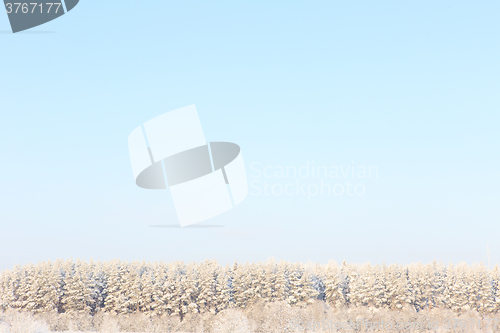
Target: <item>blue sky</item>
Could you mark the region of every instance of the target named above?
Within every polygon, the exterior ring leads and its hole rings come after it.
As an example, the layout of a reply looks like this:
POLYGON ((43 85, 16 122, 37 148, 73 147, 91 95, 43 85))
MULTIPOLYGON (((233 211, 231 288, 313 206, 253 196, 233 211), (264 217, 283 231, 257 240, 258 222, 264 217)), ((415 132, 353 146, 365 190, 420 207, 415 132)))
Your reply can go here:
POLYGON ((486 246, 490 247, 491 264, 500 263, 499 155, 500 85, 500 1, 216 1, 212 2, 190 1, 109 2, 83 0, 69 14, 25 33, 11 34, 7 14, 0 15, 0 109, 2 129, 0 133, 0 270, 17 264, 59 258, 146 260, 202 260, 213 257, 223 264, 237 261, 258 261, 273 257, 284 260, 325 262, 329 260, 372 263, 449 262, 486 262, 486 246), (255 188, 240 206, 206 222, 226 226, 218 229, 157 229, 148 225, 178 223, 169 191, 144 190, 134 185, 127 147, 128 134, 136 127, 159 114, 195 103, 208 141, 231 141, 240 144, 251 184, 258 187, 266 181, 276 189, 291 184, 362 184, 364 195, 255 195, 255 188), (298 168, 310 165, 344 168, 377 166, 378 177, 300 178, 256 177, 258 169, 276 170, 288 166, 298 168))

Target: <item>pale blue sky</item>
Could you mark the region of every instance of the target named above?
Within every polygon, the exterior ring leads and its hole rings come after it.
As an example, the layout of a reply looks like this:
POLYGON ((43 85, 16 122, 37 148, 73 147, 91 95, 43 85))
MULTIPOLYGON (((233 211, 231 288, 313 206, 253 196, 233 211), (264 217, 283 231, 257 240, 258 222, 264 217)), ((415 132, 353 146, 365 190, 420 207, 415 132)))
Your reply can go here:
MULTIPOLYGON (((213 1, 110 1, 81 0, 79 6, 59 19, 31 30, 55 33, 0 33, 0 120, 0 270, 21 263, 60 258, 147 260, 202 260, 213 257, 223 264, 234 261, 258 261, 272 257, 294 261, 329 261, 407 263, 419 261, 486 262, 486 243, 490 245, 491 263, 500 263, 500 194, 500 137, 498 130, 500 115, 500 1, 213 1), (219 229, 157 229, 148 225, 178 223, 168 191, 143 190, 134 185, 126 140, 133 128, 162 113, 195 103, 208 141, 231 141, 241 145, 250 180, 282 185, 295 182, 316 183, 322 179, 256 177, 251 165, 265 167, 317 165, 334 166, 378 166, 378 177, 323 179, 333 185, 348 181, 365 186, 364 196, 250 195, 240 206, 206 223, 226 225, 219 229)), ((0 32, 10 30, 6 13, 0 16, 0 32)))

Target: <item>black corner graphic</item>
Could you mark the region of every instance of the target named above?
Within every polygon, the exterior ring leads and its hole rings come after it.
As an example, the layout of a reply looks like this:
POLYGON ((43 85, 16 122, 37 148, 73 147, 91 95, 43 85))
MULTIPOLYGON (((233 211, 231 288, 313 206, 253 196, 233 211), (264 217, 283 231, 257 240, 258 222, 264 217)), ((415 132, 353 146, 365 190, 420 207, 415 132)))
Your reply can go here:
MULTIPOLYGON (((25 30, 38 26, 55 19, 65 14, 64 7, 62 4, 62 0, 47 0, 43 1, 37 0, 31 0, 28 2, 17 2, 14 0, 3 0, 13 33, 19 32, 25 30)), ((65 4, 68 11, 74 8, 78 3, 78 0, 65 0, 65 4)))
POLYGON ((79 0, 64 0, 65 2, 65 4, 67 12, 69 12, 71 10, 78 4, 79 0))

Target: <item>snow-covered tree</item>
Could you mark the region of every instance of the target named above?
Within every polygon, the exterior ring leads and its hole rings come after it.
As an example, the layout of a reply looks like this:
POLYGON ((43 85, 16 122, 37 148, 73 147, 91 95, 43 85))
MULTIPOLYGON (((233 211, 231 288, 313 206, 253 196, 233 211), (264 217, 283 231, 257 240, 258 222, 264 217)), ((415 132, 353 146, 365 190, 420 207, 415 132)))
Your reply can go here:
POLYGON ((101 311, 119 314, 144 313, 150 316, 174 315, 182 319, 189 314, 216 314, 228 308, 252 309, 259 302, 280 302, 294 306, 303 306, 315 299, 325 301, 334 308, 363 306, 396 310, 414 309, 418 311, 436 308, 448 308, 459 314, 469 310, 477 311, 483 318, 500 312, 500 269, 496 266, 491 272, 482 265, 469 266, 465 264, 445 266, 436 262, 426 265, 419 263, 403 267, 398 265, 354 265, 343 262, 340 267, 333 261, 325 265, 294 263, 270 260, 263 263, 246 263, 223 267, 213 260, 186 264, 180 261, 168 263, 125 262, 117 260, 103 263, 91 261, 58 260, 54 262, 43 262, 18 266, 0 273, 0 310, 13 309, 37 313, 44 312, 54 312, 72 314, 96 314, 101 311))

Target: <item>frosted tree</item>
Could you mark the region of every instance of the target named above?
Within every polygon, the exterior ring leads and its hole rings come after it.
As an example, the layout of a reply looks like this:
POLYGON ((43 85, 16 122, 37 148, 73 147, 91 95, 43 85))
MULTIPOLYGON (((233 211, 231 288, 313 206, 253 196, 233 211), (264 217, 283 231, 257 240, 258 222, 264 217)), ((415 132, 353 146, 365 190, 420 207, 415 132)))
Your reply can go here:
POLYGON ((139 301, 139 308, 141 312, 148 314, 152 314, 154 310, 154 302, 153 298, 154 290, 154 273, 152 269, 149 269, 141 275, 140 280, 141 287, 139 301))
POLYGON ((119 289, 121 292, 121 303, 116 311, 120 313, 130 313, 139 311, 141 292, 141 278, 139 274, 139 262, 133 262, 127 265, 127 269, 122 269, 120 275, 120 285, 119 289))
POLYGON ((199 309, 198 307, 197 300, 199 292, 199 284, 198 280, 199 278, 199 274, 196 266, 194 263, 190 263, 186 268, 186 273, 181 281, 181 284, 184 291, 183 295, 181 296, 183 307, 182 305, 182 309, 184 313, 199 313, 199 309))
POLYGON ((376 308, 385 308, 389 307, 388 293, 387 276, 389 271, 385 263, 381 266, 377 265, 373 271, 373 278, 374 282, 372 296, 373 294, 373 303, 376 308))
POLYGON ((16 309, 22 309, 23 305, 23 294, 22 296, 23 288, 23 283, 24 269, 19 266, 15 266, 13 270, 11 275, 11 279, 9 281, 9 293, 10 307, 16 309))
POLYGON ((344 266, 343 274, 339 274, 339 282, 338 286, 340 295, 342 295, 342 302, 347 305, 346 299, 349 299, 349 305, 353 307, 362 306, 369 303, 371 296, 371 289, 369 285, 369 280, 371 276, 366 274, 368 271, 366 265, 361 266, 363 267, 354 267, 351 269, 347 269, 350 271, 346 275, 346 266, 344 266), (348 293, 344 294, 345 288, 342 288, 341 279, 349 276, 348 287, 348 293))
POLYGON ((495 307, 495 297, 493 288, 489 274, 483 264, 477 266, 473 269, 472 284, 473 294, 469 296, 469 304, 473 309, 477 311, 484 316, 488 314, 492 313, 495 307))
POLYGON ((247 305, 253 304, 261 300, 261 293, 263 282, 260 278, 262 277, 261 271, 263 270, 256 263, 252 263, 246 266, 245 282, 246 288, 245 292, 247 301, 247 305))
POLYGON ((39 312, 43 312, 45 307, 44 300, 44 289, 42 283, 40 268, 43 264, 38 265, 28 264, 21 273, 21 276, 19 286, 19 299, 21 302, 21 308, 24 310, 29 311, 33 313, 39 312))
MULTIPOLYGON (((162 311, 164 314, 171 315, 174 313, 175 302, 174 299, 176 297, 175 292, 175 283, 174 279, 175 275, 175 272, 172 265, 166 265, 165 268, 166 272, 165 277, 162 288, 164 292, 161 299, 162 303, 162 311)), ((177 309, 179 306, 177 303, 177 309)))
POLYGON ((250 270, 251 278, 251 282, 250 287, 252 291, 252 295, 249 297, 252 299, 251 303, 256 303, 262 301, 265 297, 266 274, 266 270, 264 265, 260 264, 252 264, 250 270))
POLYGON ((15 266, 13 270, 9 270, 3 271, 0 275, 0 306, 3 311, 8 308, 21 309, 21 295, 19 294, 20 280, 21 275, 19 266, 15 266))
POLYGON ((419 264, 413 264, 409 266, 408 275, 408 279, 411 286, 411 290, 412 294, 411 295, 412 305, 414 306, 415 310, 419 311, 423 308, 424 304, 423 299, 423 291, 421 265, 419 264))
POLYGON ((342 302, 344 306, 349 306, 350 304, 350 292, 351 294, 350 281, 351 280, 350 276, 354 270, 344 261, 341 266, 339 276, 339 289, 342 296, 342 302))
POLYGON ((331 306, 335 308, 341 308, 344 304, 344 298, 342 294, 342 291, 339 286, 340 284, 340 269, 337 263, 333 261, 331 261, 327 264, 326 269, 325 278, 324 282, 325 286, 325 299, 331 306))
POLYGON ((185 279, 186 271, 185 265, 181 262, 175 262, 171 264, 171 265, 166 283, 168 285, 168 289, 165 289, 165 295, 168 295, 170 298, 167 307, 169 312, 174 315, 178 315, 182 320, 188 312, 188 308, 185 304, 185 290, 186 284, 182 282, 185 279))
POLYGON ((447 273, 446 267, 442 264, 434 261, 432 267, 433 265, 433 307, 440 307, 442 308, 445 301, 444 296, 446 291, 447 285, 446 281, 447 273))
POLYGON ((61 259, 52 264, 51 262, 42 262, 40 265, 39 276, 40 286, 39 293, 41 297, 39 299, 40 305, 40 309, 43 309, 43 312, 62 312, 62 302, 63 284, 61 272, 63 263, 61 259))
POLYGON ((217 290, 216 305, 216 314, 232 306, 231 297, 231 278, 230 274, 231 270, 228 264, 225 268, 219 268, 218 270, 216 286, 217 290))
POLYGON ((500 269, 498 265, 495 265, 495 266, 491 272, 490 278, 491 276, 492 294, 493 301, 492 308, 492 313, 498 313, 500 310, 500 269))
POLYGON ((117 260, 113 260, 106 265, 105 269, 107 272, 107 278, 106 283, 107 287, 106 292, 106 297, 104 303, 104 311, 109 312, 120 313, 122 305, 121 304, 124 300, 121 292, 122 276, 121 276, 125 268, 122 266, 124 266, 121 262, 117 260))
POLYGON ((89 282, 88 277, 87 264, 79 260, 74 263, 70 261, 65 262, 63 266, 64 274, 64 282, 63 291, 61 299, 62 307, 62 312, 70 314, 75 314, 90 313, 93 305, 92 303, 91 292, 89 288, 89 282))
POLYGON ((291 305, 296 305, 299 301, 299 295, 301 286, 300 281, 303 274, 301 268, 298 264, 294 264, 290 266, 290 271, 288 277, 289 290, 287 295, 286 302, 291 305))
POLYGON ((468 303, 469 299, 469 285, 470 281, 468 280, 467 271, 463 264, 453 267, 453 271, 454 279, 451 289, 452 294, 450 308, 459 314, 466 311, 470 309, 470 307, 468 303))
POLYGON ((179 314, 181 306, 181 300, 180 298, 183 291, 179 282, 182 278, 181 274, 182 268, 180 263, 176 262, 174 263, 166 263, 165 268, 165 279, 163 283, 163 290, 164 292, 162 298, 165 313, 170 315, 175 314, 179 314))
POLYGON ((312 287, 315 291, 316 296, 314 298, 318 300, 324 301, 326 300, 326 296, 325 292, 326 288, 325 281, 325 269, 318 263, 307 263, 305 266, 306 271, 309 273, 310 282, 312 287))
POLYGON ((42 286, 42 281, 40 278, 40 274, 39 265, 34 265, 30 264, 25 276, 23 289, 25 298, 24 301, 23 309, 33 313, 38 312, 42 312, 44 307, 43 301, 42 286))
POLYGON ((245 284, 246 280, 245 271, 246 271, 245 266, 239 265, 235 262, 231 270, 231 297, 232 301, 237 308, 245 308, 247 304, 247 295, 245 292, 248 286, 245 284))
POLYGON ((405 301, 405 295, 407 284, 406 278, 401 267, 398 265, 391 265, 388 269, 386 273, 387 287, 386 294, 388 307, 393 310, 400 310, 404 308, 406 304, 405 301))
POLYGON ((451 309, 453 305, 453 301, 455 284, 456 278, 453 265, 451 263, 444 269, 443 278, 443 285, 441 289, 441 293, 438 295, 437 302, 437 306, 442 308, 451 309))
POLYGON ((280 261, 277 266, 276 278, 275 287, 275 296, 274 301, 287 301, 288 296, 290 288, 289 281, 289 274, 290 274, 289 270, 288 263, 284 262, 285 261, 280 261))
POLYGON ((11 293, 9 289, 10 281, 10 276, 11 272, 9 271, 2 271, 4 272, 0 272, 0 311, 4 311, 8 308, 10 304, 9 295, 11 293))
POLYGON ((107 280, 106 273, 101 262, 94 262, 91 258, 88 268, 89 276, 88 287, 91 300, 92 299, 90 308, 92 316, 103 309, 106 296, 107 284, 107 280))
POLYGON ((420 307, 423 309, 431 309, 435 307, 435 299, 434 299, 436 292, 436 276, 435 271, 433 267, 428 265, 427 266, 419 265, 420 272, 419 279, 420 279, 419 283, 421 286, 421 292, 420 307))
POLYGON ((416 264, 411 264, 408 268, 407 272, 408 286, 409 288, 407 293, 407 297, 410 301, 415 310, 419 311, 425 308, 427 304, 427 287, 426 285, 428 277, 421 263, 416 264))
POLYGON ((365 306, 373 307, 377 306, 377 297, 376 299, 378 276, 381 274, 377 267, 373 267, 368 263, 367 263, 359 267, 349 267, 347 270, 349 279, 348 284, 348 296, 350 307, 365 306))
POLYGON ((198 308, 200 313, 207 313, 207 312, 215 314, 217 309, 217 304, 216 300, 217 296, 217 276, 218 272, 217 270, 218 264, 214 261, 207 260, 201 264, 199 270, 199 293, 197 298, 197 302, 198 308))
POLYGON ((415 309, 415 293, 413 279, 409 276, 411 276, 409 267, 408 266, 403 269, 403 274, 402 278, 404 282, 402 282, 403 288, 402 294, 401 297, 403 298, 404 302, 403 308, 411 308, 415 309))
POLYGON ((276 264, 274 260, 269 260, 265 263, 264 267, 260 273, 259 279, 261 284, 261 288, 260 292, 261 300, 265 302, 269 302, 273 301, 276 296, 276 292, 275 288, 277 275, 276 264))
POLYGON ((306 306, 307 304, 312 302, 318 295, 317 290, 313 287, 311 279, 308 273, 302 265, 297 265, 294 271, 293 278, 292 286, 293 292, 293 297, 296 302, 295 304, 302 306, 306 306))
POLYGON ((165 313, 168 313, 167 302, 166 304, 164 299, 165 289, 165 281, 167 280, 168 270, 164 263, 155 263, 153 269, 154 275, 152 293, 152 302, 153 314, 161 316, 165 313))

